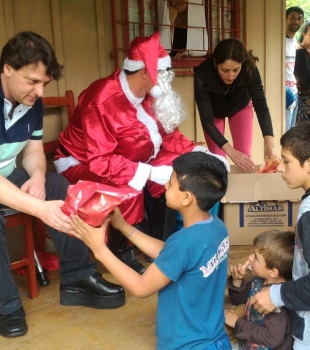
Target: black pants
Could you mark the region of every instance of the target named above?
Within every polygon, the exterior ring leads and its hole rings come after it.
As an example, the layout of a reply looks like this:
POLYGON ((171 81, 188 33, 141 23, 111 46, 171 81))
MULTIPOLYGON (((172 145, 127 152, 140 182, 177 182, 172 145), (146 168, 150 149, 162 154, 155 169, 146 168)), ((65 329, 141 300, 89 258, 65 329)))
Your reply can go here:
MULTIPOLYGON (((64 233, 57 231, 51 227, 47 227, 48 231, 52 238, 55 246, 59 253, 60 279, 62 284, 69 284, 78 281, 87 277, 96 271, 96 264, 90 260, 88 247, 81 241, 64 233)), ((22 302, 17 287, 10 271, 10 261, 6 242, 5 219, 0 214, 0 306, 0 314, 8 314, 20 309, 22 302)), ((69 182, 63 177, 55 173, 47 173, 45 186, 46 188, 46 200, 64 200, 66 195, 69 182)), ((7 179, 20 188, 29 178, 25 170, 17 168, 13 172, 7 179)))

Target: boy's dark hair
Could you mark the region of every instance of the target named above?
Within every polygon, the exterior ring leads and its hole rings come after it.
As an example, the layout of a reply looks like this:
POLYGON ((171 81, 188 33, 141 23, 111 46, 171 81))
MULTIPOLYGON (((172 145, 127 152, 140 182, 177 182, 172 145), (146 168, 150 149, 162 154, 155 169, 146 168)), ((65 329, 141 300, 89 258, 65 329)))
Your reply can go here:
POLYGON ((258 61, 258 58, 253 56, 252 51, 248 51, 244 45, 240 40, 233 38, 228 38, 230 39, 225 39, 219 42, 215 48, 212 56, 216 65, 221 64, 227 60, 232 60, 242 64, 242 67, 245 71, 248 79, 248 83, 250 83, 253 77, 254 72, 255 68, 255 62, 258 61))
POLYGON ((211 155, 209 155, 203 152, 189 152, 177 157, 173 162, 173 170, 175 171, 179 186, 180 191, 190 191, 196 198, 198 207, 203 211, 208 211, 226 194, 228 180, 227 173, 224 163, 217 158, 211 155))
POLYGON ((287 19, 291 12, 296 12, 302 15, 303 18, 304 16, 304 11, 298 6, 293 6, 286 9, 286 19, 287 19))
POLYGON ((307 121, 295 126, 287 131, 280 139, 280 143, 283 148, 289 150, 296 159, 299 160, 301 167, 310 157, 310 122, 307 121))
POLYGON ((255 237, 254 242, 254 246, 260 254, 264 257, 267 269, 271 269, 275 268, 279 270, 279 275, 286 280, 292 280, 292 271, 294 251, 295 234, 291 231, 270 230, 261 233, 255 237))
POLYGON ((2 50, 0 60, 0 66, 1 72, 3 74, 4 64, 9 64, 14 70, 18 70, 27 65, 34 64, 41 62, 46 66, 46 74, 55 80, 59 80, 61 78, 63 71, 63 66, 59 64, 52 48, 48 41, 41 36, 31 31, 24 31, 19 33, 9 40, 2 50))

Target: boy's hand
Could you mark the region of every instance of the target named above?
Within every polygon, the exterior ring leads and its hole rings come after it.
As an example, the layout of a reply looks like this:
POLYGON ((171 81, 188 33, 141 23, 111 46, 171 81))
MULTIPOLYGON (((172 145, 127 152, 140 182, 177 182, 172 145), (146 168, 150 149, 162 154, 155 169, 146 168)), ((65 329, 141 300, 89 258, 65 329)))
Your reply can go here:
POLYGON ((226 310, 224 311, 225 319, 225 324, 233 328, 235 327, 236 322, 239 318, 238 314, 235 311, 231 310, 226 310))
POLYGON ((233 280, 243 280, 247 269, 251 262, 249 261, 251 260, 247 260, 243 265, 239 263, 237 266, 230 266, 230 270, 233 280))
POLYGON ((73 230, 70 231, 69 234, 83 241, 93 252, 95 254, 96 250, 100 249, 105 243, 105 238, 107 229, 110 219, 106 219, 103 224, 100 228, 95 228, 84 222, 81 218, 76 215, 71 215, 71 219, 73 230))
POLYGON ((114 228, 119 230, 120 232, 123 226, 124 227, 127 223, 123 217, 118 207, 116 207, 110 214, 108 217, 110 221, 110 223, 114 228))

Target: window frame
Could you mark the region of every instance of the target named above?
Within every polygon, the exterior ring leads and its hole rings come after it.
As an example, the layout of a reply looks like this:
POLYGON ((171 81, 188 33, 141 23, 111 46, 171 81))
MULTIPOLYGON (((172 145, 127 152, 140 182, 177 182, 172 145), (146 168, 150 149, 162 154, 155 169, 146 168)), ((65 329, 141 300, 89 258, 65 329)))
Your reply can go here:
MULTIPOLYGON (((198 6, 204 6, 206 15, 208 39, 208 51, 206 55, 202 56, 190 56, 189 54, 178 59, 172 58, 172 67, 177 75, 191 75, 194 73, 193 68, 199 64, 212 54, 214 48, 220 40, 231 37, 234 37, 246 44, 245 18, 246 8, 246 0, 201 0, 205 3, 198 6), (230 12, 230 27, 225 29, 225 15, 230 12), (214 17, 216 17, 218 24, 214 24, 214 17), (214 38, 216 33, 219 38, 214 38), (218 8, 218 14, 215 13, 218 8)), ((115 60, 115 70, 121 69, 120 63, 122 63, 130 46, 131 39, 129 34, 133 33, 133 37, 146 35, 147 27, 150 26, 154 28, 153 32, 158 31, 165 25, 162 23, 158 23, 158 1, 163 1, 167 2, 169 0, 111 0, 112 27, 113 37, 113 52, 110 57, 115 60), (129 1, 136 1, 138 6, 136 10, 138 14, 138 21, 133 21, 129 19, 130 9, 129 1), (153 14, 154 18, 150 23, 145 23, 145 16, 146 12, 145 5, 146 1, 150 6, 149 11, 153 14)), ((201 27, 193 27, 187 26, 184 28, 203 28, 201 27)), ((188 0, 188 4, 197 4, 188 0)))

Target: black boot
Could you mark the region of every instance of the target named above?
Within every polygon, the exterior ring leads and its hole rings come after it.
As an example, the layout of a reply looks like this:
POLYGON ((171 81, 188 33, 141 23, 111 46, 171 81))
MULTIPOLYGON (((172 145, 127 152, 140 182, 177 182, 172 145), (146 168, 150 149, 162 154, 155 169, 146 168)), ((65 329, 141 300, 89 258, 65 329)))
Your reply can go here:
POLYGON ((128 245, 128 241, 126 237, 122 235, 120 231, 117 230, 111 226, 109 226, 108 239, 108 246, 111 251, 123 262, 130 267, 140 274, 142 274, 145 272, 146 268, 136 259, 133 248, 128 245))
POLYGON ((128 247, 123 250, 123 251, 115 253, 116 256, 123 262, 134 270, 140 274, 142 274, 145 272, 146 268, 146 267, 141 264, 136 258, 135 256, 133 247, 126 246, 128 247))

